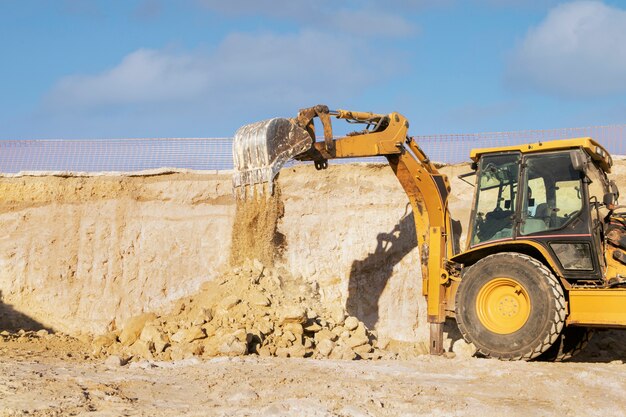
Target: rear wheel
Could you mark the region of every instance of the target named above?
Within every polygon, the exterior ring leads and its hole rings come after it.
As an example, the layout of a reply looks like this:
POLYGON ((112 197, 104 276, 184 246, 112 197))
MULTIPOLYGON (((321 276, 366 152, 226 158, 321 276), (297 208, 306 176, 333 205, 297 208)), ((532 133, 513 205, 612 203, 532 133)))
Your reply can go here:
POLYGON ((460 330, 466 340, 474 344, 478 352, 484 356, 508 360, 529 360, 537 357, 549 349, 558 338, 563 328, 566 314, 563 290, 559 282, 549 269, 532 257, 517 253, 507 252, 488 256, 467 269, 464 273, 456 295, 456 318, 460 330))

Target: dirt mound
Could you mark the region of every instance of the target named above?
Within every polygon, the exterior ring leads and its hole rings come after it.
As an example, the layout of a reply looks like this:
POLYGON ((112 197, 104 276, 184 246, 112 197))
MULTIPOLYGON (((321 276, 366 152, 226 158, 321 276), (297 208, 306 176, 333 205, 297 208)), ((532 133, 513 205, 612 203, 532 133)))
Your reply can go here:
POLYGON ((356 318, 347 316, 343 307, 330 308, 322 306, 316 286, 291 276, 284 268, 265 268, 260 261, 255 260, 231 271, 217 280, 205 283, 196 295, 178 300, 171 312, 162 315, 147 313, 131 318, 118 330, 96 338, 93 342, 95 356, 117 355, 127 357, 161 360, 178 360, 194 356, 206 357, 257 354, 263 356, 327 358, 342 359, 372 359, 394 356, 377 349, 377 335, 356 318))

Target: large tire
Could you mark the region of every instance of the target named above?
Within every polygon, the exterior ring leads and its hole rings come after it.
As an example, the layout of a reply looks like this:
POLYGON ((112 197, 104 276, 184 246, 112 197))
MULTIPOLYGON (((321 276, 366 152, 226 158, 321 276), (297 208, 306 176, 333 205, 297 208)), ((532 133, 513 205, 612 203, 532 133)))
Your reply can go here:
POLYGON ((547 267, 530 256, 517 253, 507 252, 488 256, 467 269, 464 273, 456 295, 456 319, 460 330, 466 340, 475 345, 478 353, 484 356, 506 360, 529 360, 537 357, 550 348, 559 337, 563 328, 566 314, 564 293, 560 283, 547 267))
POLYGON ((575 327, 571 326, 563 329, 563 330, 552 346, 538 357, 537 360, 544 361, 560 362, 568 360, 576 355, 586 347, 593 334, 593 330, 585 327, 575 327))

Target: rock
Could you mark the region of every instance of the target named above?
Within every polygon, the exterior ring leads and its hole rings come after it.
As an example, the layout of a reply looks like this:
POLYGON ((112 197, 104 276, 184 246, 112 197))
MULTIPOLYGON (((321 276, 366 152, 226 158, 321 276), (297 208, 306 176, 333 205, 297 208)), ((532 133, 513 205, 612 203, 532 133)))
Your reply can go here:
POLYGON ((275 355, 277 349, 273 346, 267 345, 264 346, 260 347, 258 351, 259 355, 263 357, 267 357, 275 355))
POLYGON ((215 339, 206 339, 202 341, 204 342, 203 346, 203 352, 202 356, 205 357, 214 357, 219 355, 219 344, 217 340, 215 339))
POLYGON ((328 357, 332 351, 335 346, 335 344, 332 340, 328 339, 324 339, 317 344, 317 352, 323 357, 328 357))
POLYGON ((119 336, 119 341, 125 346, 129 346, 133 344, 139 337, 144 326, 146 322, 156 319, 156 315, 153 313, 145 313, 138 316, 136 316, 128 320, 122 331, 119 336))
POLYGON ((372 351, 372 347, 368 344, 362 344, 364 345, 357 346, 353 348, 353 351, 362 357, 372 351))
POLYGON ((109 333, 102 335, 98 336, 92 341, 92 345, 95 349, 99 349, 106 348, 116 343, 117 341, 117 335, 113 332, 109 332, 109 333))
POLYGON ((353 350, 346 346, 335 346, 335 348, 334 348, 329 356, 332 359, 353 360, 357 358, 357 355, 353 350))
POLYGON ((267 320, 262 320, 257 323, 257 327, 260 332, 264 335, 267 335, 273 332, 274 328, 274 327, 273 323, 267 320))
POLYGON ((296 341, 297 337, 291 331, 287 330, 283 333, 283 338, 290 342, 292 342, 296 341))
POLYGON ((289 357, 289 348, 285 347, 278 347, 276 350, 275 355, 278 357, 285 358, 289 357))
POLYGON ((237 339, 236 339, 229 343, 225 342, 220 346, 219 351, 221 353, 230 356, 241 356, 247 354, 247 344, 237 339))
POLYGON ((359 325, 359 320, 352 316, 350 316, 345 319, 344 326, 348 331, 352 331, 356 329, 359 325))
POLYGON ((354 348, 368 344, 369 340, 367 337, 355 336, 350 336, 346 341, 346 345, 351 348, 354 348))
POLYGON ((200 326, 195 326, 188 329, 181 329, 171 336, 171 341, 173 342, 186 344, 191 342, 195 340, 206 338, 206 335, 203 330, 200 326))
POLYGON ((334 328, 330 331, 338 337, 341 337, 342 334, 346 332, 348 332, 348 336, 349 334, 349 333, 343 326, 339 325, 334 327, 332 327, 334 328))
POLYGON ((171 360, 179 361, 192 358, 196 356, 202 355, 204 351, 204 346, 201 341, 197 341, 192 343, 184 345, 177 344, 167 348, 163 355, 165 358, 169 354, 171 360))
POLYGON ((344 324, 343 323, 346 315, 343 306, 335 305, 328 311, 328 312, 331 319, 338 325, 344 324))
POLYGON ((463 358, 469 358, 473 357, 476 352, 476 347, 471 343, 467 343, 464 339, 459 339, 452 345, 452 350, 458 357, 463 358))
POLYGON ((216 333, 217 327, 215 323, 211 322, 209 323, 207 323, 201 327, 204 331, 206 336, 210 338, 211 337, 213 337, 216 333))
POLYGON ((353 331, 353 335, 355 335, 361 337, 367 337, 367 331, 363 323, 359 322, 357 326, 353 331))
POLYGON ((313 324, 310 324, 305 327, 304 328, 305 331, 310 332, 317 332, 321 330, 322 330, 322 326, 315 322, 311 323, 313 324))
POLYGON ((329 330, 324 328, 316 333, 314 338, 317 345, 318 344, 320 343, 324 340, 330 340, 334 342, 339 338, 336 334, 329 330))
POLYGON ((182 360, 186 358, 186 354, 182 347, 178 345, 176 345, 169 349, 170 357, 172 361, 178 361, 182 360))
POLYGON ((194 315, 193 318, 189 324, 192 326, 200 326, 204 324, 212 319, 212 315, 209 309, 204 308, 200 308, 194 315))
POLYGON ((288 323, 297 323, 304 324, 306 321, 306 312, 302 306, 289 306, 284 308, 278 313, 279 315, 281 324, 288 323))
POLYGON ((120 367, 125 365, 127 361, 126 361, 119 356, 115 355, 111 355, 104 361, 104 365, 110 368, 115 368, 120 367))
POLYGON ((168 334, 172 334, 176 333, 179 329, 180 328, 178 324, 174 321, 172 320, 173 321, 168 321, 161 326, 164 332, 168 334))
POLYGON ((296 343, 288 349, 288 356, 294 358, 302 358, 306 355, 306 350, 304 346, 300 344, 296 343))
POLYGON ((186 353, 190 353, 194 356, 200 356, 202 355, 204 351, 204 347, 203 343, 199 340, 197 340, 193 342, 184 347, 183 349, 186 353))
POLYGON ((245 329, 238 329, 228 335, 228 338, 232 339, 236 339, 242 342, 247 342, 248 336, 248 334, 245 329))
POLYGON ((169 344, 169 340, 167 337, 160 329, 153 325, 146 325, 142 331, 139 339, 144 342, 151 343, 153 347, 153 351, 158 354, 164 351, 169 344))
POLYGON ((304 340, 304 344, 305 349, 309 349, 313 348, 313 340, 311 338, 307 337, 304 340))
POLYGON ((152 342, 148 342, 143 340, 137 340, 130 348, 130 352, 136 357, 140 357, 144 359, 148 359, 150 360, 154 359, 152 353, 153 348, 154 350, 154 345, 152 342))
POLYGON ((254 306, 266 307, 271 305, 271 302, 269 298, 262 293, 258 291, 253 291, 247 298, 250 304, 254 306))
POLYGON ((48 330, 44 329, 39 329, 35 334, 39 337, 44 337, 49 335, 49 334, 48 330))
POLYGON ((306 313, 306 315, 307 319, 311 321, 317 319, 319 316, 316 312, 310 309, 308 309, 306 313))
POLYGON ((302 336, 304 331, 303 327, 301 324, 297 323, 286 323, 283 328, 286 331, 288 331, 297 336, 302 336))
POLYGON ((350 334, 348 338, 345 338, 345 334, 341 336, 346 340, 346 345, 351 348, 355 348, 355 347, 364 345, 369 343, 369 338, 367 335, 366 329, 362 323, 359 323, 352 333, 350 334))
POLYGON ((275 337, 273 345, 274 344, 277 348, 286 348, 292 345, 291 341, 287 338, 283 336, 280 337, 276 338, 275 337))
POLYGON ((228 311, 229 310, 236 305, 240 303, 241 300, 237 297, 234 295, 232 295, 225 298, 218 304, 218 308, 222 310, 228 311))

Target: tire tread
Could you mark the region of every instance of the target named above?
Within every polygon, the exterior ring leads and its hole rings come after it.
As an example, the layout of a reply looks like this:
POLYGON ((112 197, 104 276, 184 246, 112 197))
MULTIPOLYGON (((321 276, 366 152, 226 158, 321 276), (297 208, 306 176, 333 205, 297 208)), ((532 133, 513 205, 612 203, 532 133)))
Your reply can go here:
MULTIPOLYGON (((473 268, 487 262, 491 262, 494 256, 501 257, 506 256, 521 260, 525 262, 530 262, 543 277, 550 286, 555 300, 555 310, 551 322, 550 331, 546 336, 543 341, 526 353, 522 355, 511 357, 504 357, 497 355, 483 348, 477 348, 477 352, 486 357, 495 357, 504 360, 524 360, 528 361, 537 357, 547 350, 556 342, 562 331, 565 323, 566 313, 566 305, 564 292, 560 282, 554 275, 545 265, 534 258, 524 254, 513 252, 503 252, 488 256, 480 260, 469 268, 473 268)), ((461 314, 456 314, 459 329, 464 339, 468 342, 473 342, 469 336, 461 314)), ((459 312, 459 298, 457 296, 455 309, 459 312)))

